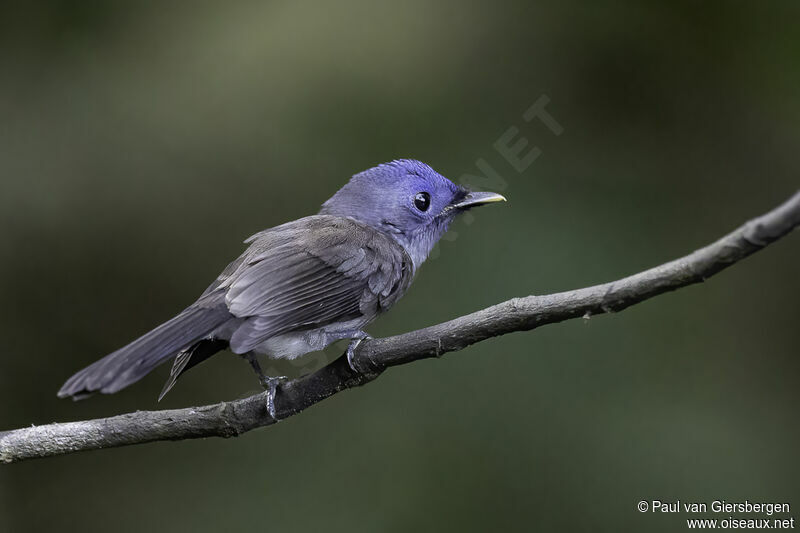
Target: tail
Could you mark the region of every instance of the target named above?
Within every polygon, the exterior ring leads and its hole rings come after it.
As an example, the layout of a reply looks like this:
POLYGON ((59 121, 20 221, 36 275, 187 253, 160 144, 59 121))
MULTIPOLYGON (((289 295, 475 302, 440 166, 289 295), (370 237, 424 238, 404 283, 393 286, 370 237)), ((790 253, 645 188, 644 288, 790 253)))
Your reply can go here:
POLYGON ((142 378, 157 366, 199 340, 205 337, 231 317, 226 307, 221 306, 215 308, 189 307, 173 318, 122 348, 97 361, 69 378, 58 392, 59 398, 72 397, 77 400, 96 392, 108 394, 117 392, 142 378))

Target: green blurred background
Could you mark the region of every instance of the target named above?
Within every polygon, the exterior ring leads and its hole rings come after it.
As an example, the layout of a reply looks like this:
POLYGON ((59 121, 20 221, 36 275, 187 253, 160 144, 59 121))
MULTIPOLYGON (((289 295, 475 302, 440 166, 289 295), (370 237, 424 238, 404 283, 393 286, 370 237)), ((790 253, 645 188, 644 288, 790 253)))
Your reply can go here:
MULTIPOLYGON (((515 296, 550 293, 611 280, 690 252, 781 202, 798 188, 800 125, 800 9, 795 2, 456 2, 381 4, 370 2, 57 2, 6 4, 0 14, 0 292, 4 303, 0 316, 0 429, 233 399, 258 390, 248 366, 228 353, 189 373, 160 406, 156 401, 167 367, 120 394, 73 404, 54 395, 67 376, 171 316, 195 297, 242 248, 241 240, 258 230, 311 213, 355 172, 396 157, 418 157, 455 180, 477 172, 475 162, 482 157, 503 177, 508 204, 477 210, 472 223, 458 223, 402 302, 369 330, 380 337, 440 322, 515 296), (492 148, 496 139, 512 125, 543 154, 520 174, 492 148), (564 132, 556 137, 538 121, 525 123, 521 114, 543 94, 564 132)), ((373 384, 334 397, 279 425, 233 439, 150 444, 0 467, 0 531, 286 531, 685 530, 685 515, 640 514, 634 507, 640 499, 780 501, 799 506, 798 344, 800 242, 795 234, 703 284, 657 298, 622 313, 505 336, 445 357, 390 370, 373 384)), ((319 366, 341 353, 334 348, 283 371, 296 374, 319 366)))

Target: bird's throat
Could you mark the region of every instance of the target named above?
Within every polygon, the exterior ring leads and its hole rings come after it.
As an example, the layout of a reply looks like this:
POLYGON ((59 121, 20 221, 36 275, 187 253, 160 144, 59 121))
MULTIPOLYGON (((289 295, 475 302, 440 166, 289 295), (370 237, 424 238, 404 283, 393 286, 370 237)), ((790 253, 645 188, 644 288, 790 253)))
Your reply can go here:
POLYGON ((404 248, 411 258, 414 266, 415 271, 422 265, 429 255, 435 245, 446 232, 452 219, 450 218, 444 218, 442 219, 436 219, 430 224, 418 229, 413 232, 401 232, 389 234, 404 248))

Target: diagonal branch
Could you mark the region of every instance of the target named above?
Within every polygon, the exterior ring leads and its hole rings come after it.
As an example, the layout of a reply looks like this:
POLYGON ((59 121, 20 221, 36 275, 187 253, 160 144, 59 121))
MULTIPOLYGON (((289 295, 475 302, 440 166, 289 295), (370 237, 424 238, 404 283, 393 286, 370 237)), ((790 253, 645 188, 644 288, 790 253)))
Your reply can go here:
POLYGON ((199 407, 156 411, 140 411, 102 419, 36 426, 0 433, 0 464, 75 452, 165 440, 178 440, 213 436, 233 437, 258 427, 270 425, 289 417, 343 390, 362 385, 378 377, 386 368, 459 350, 482 340, 516 331, 522 331, 578 317, 619 311, 659 294, 700 282, 784 236, 800 224, 800 191, 777 208, 748 222, 717 241, 684 257, 610 283, 550 295, 516 298, 450 321, 405 334, 362 342, 356 352, 353 364, 361 371, 352 370, 344 355, 318 371, 279 384, 275 400, 276 419, 271 418, 266 407, 266 392, 240 400, 199 407))

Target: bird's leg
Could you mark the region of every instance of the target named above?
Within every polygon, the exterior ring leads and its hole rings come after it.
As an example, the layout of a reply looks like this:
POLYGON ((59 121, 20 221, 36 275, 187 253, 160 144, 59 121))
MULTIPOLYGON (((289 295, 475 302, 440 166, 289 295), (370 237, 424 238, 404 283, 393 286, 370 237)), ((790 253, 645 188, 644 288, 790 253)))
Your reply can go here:
POLYGON ((254 352, 247 352, 244 356, 256 374, 261 385, 268 392, 267 403, 267 408, 270 415, 273 419, 277 421, 275 403, 275 399, 277 388, 281 381, 288 379, 284 376, 274 377, 266 376, 262 370, 256 355, 254 352))
POLYGON ((358 346, 363 340, 372 338, 370 335, 362 331, 356 331, 357 335, 353 335, 353 339, 348 346, 346 353, 349 366, 354 372, 365 375, 374 374, 376 370, 364 368, 362 364, 355 358, 355 351, 358 346))

